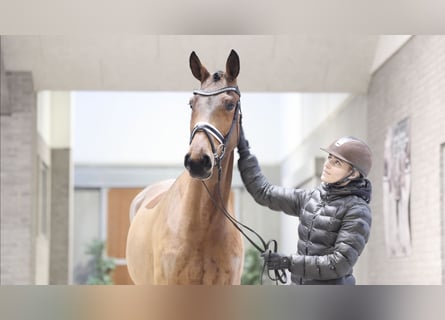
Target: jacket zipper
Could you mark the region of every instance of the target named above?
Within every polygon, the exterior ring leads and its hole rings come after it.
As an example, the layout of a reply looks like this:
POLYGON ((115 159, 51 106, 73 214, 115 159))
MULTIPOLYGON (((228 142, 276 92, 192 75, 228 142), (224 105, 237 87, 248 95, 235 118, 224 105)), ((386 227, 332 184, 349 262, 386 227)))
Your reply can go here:
POLYGON ((305 243, 305 254, 308 255, 308 243, 310 239, 311 233, 313 229, 314 222, 319 213, 326 204, 325 200, 322 196, 319 206, 319 207, 315 212, 313 217, 312 218, 311 224, 308 233, 308 237, 305 243))

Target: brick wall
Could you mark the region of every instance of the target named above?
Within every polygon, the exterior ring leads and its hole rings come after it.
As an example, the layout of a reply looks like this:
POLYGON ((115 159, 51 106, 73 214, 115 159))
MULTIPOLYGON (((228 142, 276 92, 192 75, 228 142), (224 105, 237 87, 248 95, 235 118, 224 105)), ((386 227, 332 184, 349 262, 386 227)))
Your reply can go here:
POLYGON ((370 241, 367 248, 369 263, 368 283, 373 284, 440 284, 442 275, 441 246, 443 242, 441 235, 441 192, 440 169, 441 146, 445 141, 445 36, 415 36, 376 72, 371 80, 368 92, 368 140, 375 156, 373 169, 370 176, 374 187, 372 206, 373 212, 373 226, 370 241), (412 252, 409 256, 398 258, 390 258, 386 255, 383 217, 382 188, 384 143, 387 129, 407 116, 411 119, 411 232, 412 252))
POLYGON ((1 75, 1 82, 7 84, 9 107, 9 112, 1 115, 1 147, 0 158, 1 168, 0 187, 1 197, 0 201, 1 223, 1 239, 0 280, 2 285, 11 284, 32 284, 34 280, 34 244, 35 172, 36 161, 35 154, 36 143, 35 139, 36 125, 36 101, 31 74, 27 72, 6 72, 1 75))
POLYGON ((70 179, 70 150, 65 148, 52 148, 37 134, 37 99, 34 91, 31 72, 7 72, 1 59, 1 199, 1 279, 1 284, 68 284, 69 242, 69 201, 70 179), (42 227, 37 215, 39 193, 37 189, 37 166, 39 158, 48 168, 49 181, 48 200, 47 232, 44 237, 37 235, 37 230, 42 227))

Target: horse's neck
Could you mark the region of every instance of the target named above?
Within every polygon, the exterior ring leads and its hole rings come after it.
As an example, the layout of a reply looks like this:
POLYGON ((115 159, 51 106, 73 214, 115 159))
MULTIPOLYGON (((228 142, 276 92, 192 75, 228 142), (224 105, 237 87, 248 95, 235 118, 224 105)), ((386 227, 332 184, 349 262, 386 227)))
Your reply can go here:
MULTIPOLYGON (((182 180, 180 193, 182 197, 181 201, 185 206, 191 215, 187 218, 196 219, 200 221, 212 220, 215 216, 216 211, 219 211, 218 207, 223 207, 227 209, 230 193, 232 179, 233 163, 233 152, 227 153, 221 164, 222 169, 220 179, 218 179, 218 168, 215 167, 211 178, 203 182, 203 181, 191 178, 187 171, 184 172, 180 178, 182 180)), ((219 217, 224 217, 221 213, 219 217)))

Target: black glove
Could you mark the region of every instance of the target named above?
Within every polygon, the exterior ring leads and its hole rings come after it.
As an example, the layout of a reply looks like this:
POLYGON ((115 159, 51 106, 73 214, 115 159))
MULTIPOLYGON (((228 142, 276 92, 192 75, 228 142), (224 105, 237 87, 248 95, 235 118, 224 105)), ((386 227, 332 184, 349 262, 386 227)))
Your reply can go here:
POLYGON ((248 140, 245 139, 244 132, 242 125, 240 125, 240 134, 237 149, 238 147, 238 151, 240 158, 240 159, 244 159, 248 157, 250 154, 249 148, 250 149, 248 140))
POLYGON ((269 251, 261 254, 261 255, 265 260, 267 267, 268 270, 272 270, 289 269, 291 265, 291 258, 288 256, 283 254, 270 252, 269 251))

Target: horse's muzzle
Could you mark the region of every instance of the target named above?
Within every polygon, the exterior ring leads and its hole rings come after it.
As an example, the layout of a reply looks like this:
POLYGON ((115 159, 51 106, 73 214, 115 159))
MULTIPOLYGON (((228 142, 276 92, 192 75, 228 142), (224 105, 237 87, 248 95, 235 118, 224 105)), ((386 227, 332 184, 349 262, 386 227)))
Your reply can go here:
POLYGON ((213 166, 212 159, 209 155, 205 154, 202 155, 197 158, 192 158, 191 153, 188 153, 184 158, 184 164, 185 168, 189 171, 190 175, 194 178, 202 180, 208 179, 211 175, 213 166))

